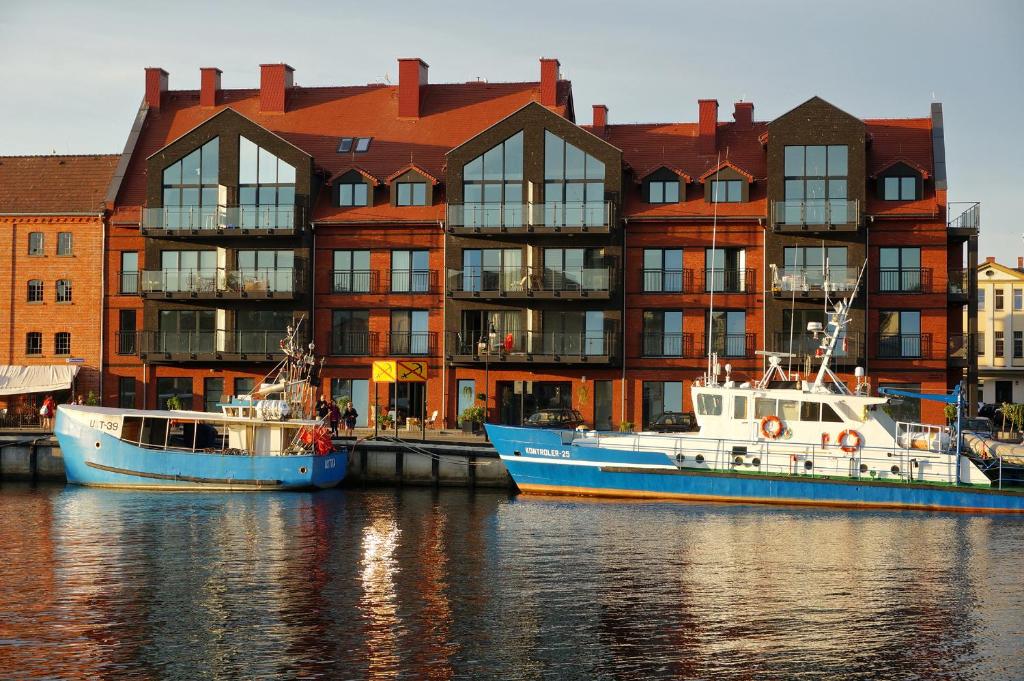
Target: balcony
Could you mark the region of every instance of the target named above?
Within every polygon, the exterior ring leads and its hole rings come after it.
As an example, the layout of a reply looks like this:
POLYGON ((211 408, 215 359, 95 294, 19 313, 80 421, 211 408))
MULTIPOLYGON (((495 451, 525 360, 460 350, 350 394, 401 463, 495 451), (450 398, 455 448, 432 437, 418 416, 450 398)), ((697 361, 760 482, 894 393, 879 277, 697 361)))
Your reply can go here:
POLYGON ((673 293, 692 292, 694 288, 692 271, 688 269, 643 269, 641 273, 640 292, 645 293, 673 293))
POLYGON ((952 202, 947 207, 947 230, 952 235, 968 237, 978 235, 980 230, 980 202, 952 202))
POLYGON ((968 303, 968 291, 969 287, 968 272, 961 270, 952 270, 948 272, 947 289, 948 303, 964 304, 968 303))
POLYGON ((612 276, 612 267, 551 269, 527 267, 512 267, 492 268, 473 267, 460 270, 449 269, 447 279, 447 291, 450 298, 457 299, 499 299, 503 298, 520 299, 526 298, 609 299, 612 276))
POLYGON ((756 287, 754 277, 756 272, 752 269, 706 269, 702 271, 702 285, 699 290, 703 292, 728 293, 756 293, 756 287))
POLYGON ((972 356, 977 356, 980 352, 981 348, 975 348, 976 343, 970 343, 970 334, 964 333, 951 333, 948 337, 948 346, 947 351, 948 363, 950 367, 966 368, 972 356))
POLYGON ((437 354, 437 332, 402 332, 392 331, 389 335, 389 356, 427 356, 437 354))
POLYGON ((460 332, 450 332, 447 336, 446 352, 448 360, 457 363, 489 363, 494 365, 517 363, 609 364, 617 354, 617 333, 611 332, 557 333, 519 331, 497 331, 485 337, 479 337, 479 331, 468 330, 460 332))
POLYGON ((693 335, 688 333, 666 333, 646 332, 640 334, 641 348, 641 356, 647 358, 691 358, 700 356, 696 351, 693 340, 693 335))
POLYGON ((702 336, 702 343, 701 356, 706 356, 711 352, 715 352, 721 358, 734 357, 738 358, 753 357, 755 353, 755 333, 736 333, 734 334, 712 334, 710 347, 707 335, 702 336))
POLYGON ((753 268, 737 269, 719 269, 690 270, 646 269, 641 271, 640 293, 647 294, 682 293, 710 293, 713 287, 715 293, 743 293, 752 294, 757 293, 756 272, 753 268))
POLYGON ((577 203, 504 203, 482 204, 447 204, 447 230, 456 234, 499 234, 574 233, 608 233, 612 228, 614 217, 614 204, 607 201, 577 203))
MULTIPOLYGON (((815 339, 800 330, 795 330, 791 342, 789 332, 775 332, 772 337, 771 351, 785 353, 791 352, 796 355, 794 362, 803 365, 804 371, 812 370, 823 355, 820 339, 815 339)), ((848 333, 838 342, 829 364, 834 367, 854 367, 863 363, 865 356, 863 338, 863 333, 848 333)))
POLYGON ((881 359, 918 359, 931 357, 931 334, 878 334, 878 352, 877 357, 881 359))
POLYGON ((775 231, 789 232, 855 231, 859 228, 860 220, 859 201, 854 199, 815 199, 811 200, 793 200, 773 201, 772 206, 772 223, 775 231))
POLYGON ((116 332, 117 338, 117 347, 116 351, 118 355, 134 355, 138 354, 138 332, 133 330, 129 331, 120 330, 116 332))
POLYGON ((293 205, 282 206, 234 205, 230 206, 165 208, 161 207, 147 208, 143 210, 142 234, 154 237, 206 237, 256 235, 279 235, 290 236, 302 231, 305 218, 305 208, 293 205))
POLYGON ((878 293, 889 294, 922 293, 931 291, 933 286, 930 268, 880 268, 878 272, 878 293))
POLYGON ((438 293, 438 281, 437 272, 433 270, 392 270, 388 272, 388 279, 385 290, 390 293, 404 294, 427 293, 438 293))
POLYGON ((348 331, 332 333, 330 354, 340 356, 379 356, 379 351, 376 332, 364 331, 348 331))
POLYGON ((139 287, 140 271, 122 271, 118 273, 118 293, 121 295, 138 295, 139 291, 139 287))
POLYGON ((208 331, 174 332, 138 331, 138 351, 140 358, 149 363, 174 362, 252 361, 264 362, 280 360, 283 354, 280 344, 285 335, 283 330, 267 331, 216 330, 208 331))
POLYGON ((272 298, 293 299, 297 291, 302 290, 301 268, 285 268, 230 270, 217 268, 208 270, 148 270, 142 272, 140 292, 143 298, 190 299, 206 300, 211 299, 239 299, 252 298, 267 299, 272 298))
MULTIPOLYGON (((822 267, 810 267, 780 268, 775 264, 771 266, 772 276, 772 294, 778 298, 788 298, 794 296, 804 298, 823 298, 826 293, 825 282, 826 278, 822 267)), ((852 292, 857 283, 858 269, 843 267, 829 267, 827 294, 852 292)))

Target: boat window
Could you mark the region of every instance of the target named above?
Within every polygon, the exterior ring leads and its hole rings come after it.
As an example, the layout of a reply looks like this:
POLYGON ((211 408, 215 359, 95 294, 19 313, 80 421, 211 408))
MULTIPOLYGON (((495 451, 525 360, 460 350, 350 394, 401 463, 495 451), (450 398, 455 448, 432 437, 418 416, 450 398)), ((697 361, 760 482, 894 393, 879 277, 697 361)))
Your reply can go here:
POLYGON ((710 394, 698 394, 697 399, 698 414, 703 415, 722 415, 722 396, 710 394))
POLYGON ((829 404, 822 403, 821 408, 821 420, 824 422, 833 422, 840 423, 844 421, 829 404))
POLYGON ((800 421, 808 421, 815 422, 820 420, 820 403, 816 402, 803 402, 801 405, 800 421))
POLYGON ((793 400, 779 400, 779 411, 778 416, 785 421, 794 421, 798 420, 800 412, 800 403, 793 400))
POLYGON ((761 419, 768 416, 776 416, 776 400, 771 398, 755 398, 755 419, 761 419))
POLYGON ((740 419, 738 420, 746 419, 747 397, 737 396, 734 399, 734 404, 733 415, 734 419, 740 419))
POLYGON ((121 432, 121 439, 126 442, 138 443, 140 435, 142 422, 142 418, 125 416, 123 420, 121 432))
POLYGON ((168 419, 164 418, 143 418, 140 444, 150 446, 164 448, 166 444, 168 432, 168 419))

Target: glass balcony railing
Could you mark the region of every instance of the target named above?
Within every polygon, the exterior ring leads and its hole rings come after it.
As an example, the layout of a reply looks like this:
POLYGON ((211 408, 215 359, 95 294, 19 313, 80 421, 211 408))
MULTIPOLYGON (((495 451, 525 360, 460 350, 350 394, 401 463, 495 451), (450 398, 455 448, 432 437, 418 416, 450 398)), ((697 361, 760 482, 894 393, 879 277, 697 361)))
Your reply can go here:
POLYGON ((583 332, 577 333, 510 331, 497 331, 483 335, 471 330, 449 333, 447 348, 448 354, 469 357, 474 361, 492 361, 520 357, 552 356, 556 362, 565 359, 588 359, 613 356, 616 351, 617 334, 613 332, 583 332))
MULTIPOLYGON (((774 291, 803 293, 818 292, 823 292, 826 276, 822 267, 800 267, 782 268, 772 267, 772 287, 774 291)), ((842 267, 829 267, 828 279, 830 291, 845 292, 852 290, 856 284, 858 271, 854 268, 842 267)))
MULTIPOLYGON (((792 352, 802 361, 809 359, 813 361, 821 357, 824 351, 821 347, 821 340, 813 337, 800 329, 795 329, 791 339, 789 332, 777 332, 772 335, 773 342, 771 348, 773 352, 787 353, 792 352)), ((863 334, 859 333, 846 333, 837 343, 832 356, 832 364, 839 366, 846 366, 856 364, 864 357, 863 334)))
POLYGON ((138 349, 141 354, 160 354, 179 357, 186 356, 191 359, 206 360, 221 358, 225 355, 255 355, 254 359, 282 354, 280 342, 284 335, 283 330, 239 330, 186 331, 138 331, 138 349))
POLYGON ((141 290, 145 293, 186 293, 197 296, 207 295, 216 297, 226 293, 252 295, 277 293, 290 294, 295 292, 299 284, 298 270, 293 268, 227 269, 170 270, 146 270, 141 273, 141 290))
POLYGON ((947 289, 949 293, 955 295, 967 295, 969 283, 967 277, 967 272, 963 270, 952 270, 948 272, 947 289))
POLYGON ((586 202, 510 203, 483 203, 449 204, 447 210, 448 227, 462 229, 497 228, 505 230, 525 230, 535 227, 562 228, 610 228, 613 216, 613 203, 605 201, 586 202))
POLYGON ((219 205, 215 206, 156 207, 143 209, 143 227, 149 229, 207 231, 230 229, 282 229, 289 230, 301 227, 303 212, 301 207, 293 205, 219 205))
POLYGON ((854 225, 859 224, 859 202, 854 199, 809 199, 807 200, 786 200, 773 202, 773 221, 775 225, 796 227, 811 226, 854 225))
POLYGON ((460 270, 449 270, 447 284, 449 292, 474 293, 495 293, 503 295, 528 294, 535 292, 568 293, 607 292, 610 286, 611 267, 574 267, 553 269, 511 266, 498 268, 470 267, 460 270))

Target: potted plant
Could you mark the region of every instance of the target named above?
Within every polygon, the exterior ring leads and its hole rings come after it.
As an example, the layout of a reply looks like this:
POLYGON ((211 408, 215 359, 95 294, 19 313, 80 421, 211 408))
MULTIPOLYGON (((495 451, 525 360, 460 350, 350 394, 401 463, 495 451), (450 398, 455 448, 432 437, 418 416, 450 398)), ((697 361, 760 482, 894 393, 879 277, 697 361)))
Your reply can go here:
POLYGON ((476 433, 480 431, 485 418, 485 408, 482 406, 467 407, 460 415, 460 422, 464 433, 471 434, 476 433))
POLYGON ((954 425, 957 417, 957 406, 952 404, 946 404, 943 410, 947 425, 954 425))
POLYGON ((633 423, 629 421, 620 422, 618 430, 625 433, 633 431, 633 423))
POLYGON ((1024 426, 1024 404, 1018 404, 1004 403, 1002 406, 1002 428, 1004 429, 997 434, 997 439, 1009 441, 1020 441, 1021 437, 1021 431, 1024 426))
POLYGON ((168 410, 181 410, 183 405, 181 398, 175 394, 168 398, 166 402, 166 406, 168 410))
POLYGON ((390 413, 383 411, 377 414, 376 419, 379 430, 388 430, 394 427, 394 422, 390 414, 390 413))

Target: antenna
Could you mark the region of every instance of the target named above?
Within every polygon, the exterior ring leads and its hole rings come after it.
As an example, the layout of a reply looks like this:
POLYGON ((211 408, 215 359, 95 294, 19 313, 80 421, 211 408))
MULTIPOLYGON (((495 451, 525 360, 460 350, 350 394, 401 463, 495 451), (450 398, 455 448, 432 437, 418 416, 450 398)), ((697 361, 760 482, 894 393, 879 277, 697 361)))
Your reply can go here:
MULTIPOLYGON (((712 378, 713 364, 712 354, 717 354, 712 352, 712 330, 714 322, 714 295, 716 284, 714 275, 715 271, 715 263, 717 252, 717 217, 719 198, 717 190, 721 189, 721 184, 712 179, 713 219, 711 258, 710 268, 707 268, 705 276, 710 276, 710 291, 707 338, 708 356, 708 378, 712 378)), ((726 319, 725 342, 728 343, 728 319, 726 319)), ((717 157, 716 167, 721 165, 721 152, 717 157)))

